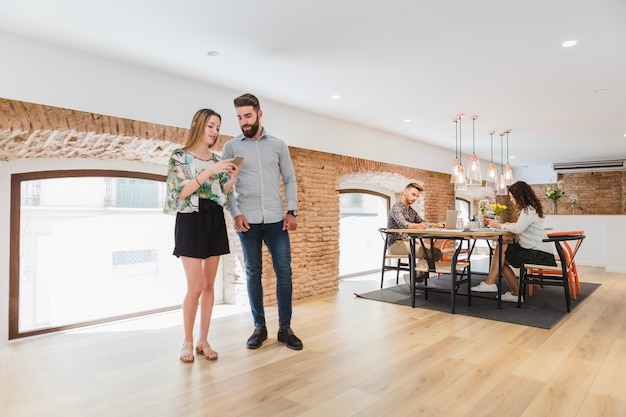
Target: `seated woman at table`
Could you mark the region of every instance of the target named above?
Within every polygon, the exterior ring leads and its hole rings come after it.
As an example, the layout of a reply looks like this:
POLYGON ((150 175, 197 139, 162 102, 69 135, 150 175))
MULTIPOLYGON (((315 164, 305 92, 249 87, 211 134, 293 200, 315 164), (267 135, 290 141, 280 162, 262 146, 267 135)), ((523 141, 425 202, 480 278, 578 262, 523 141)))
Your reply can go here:
MULTIPOLYGON (((529 263, 555 266, 556 264, 553 252, 554 247, 551 243, 542 241, 547 237, 544 227, 544 216, 541 204, 533 190, 528 184, 522 181, 518 181, 509 187, 509 196, 510 200, 520 212, 516 223, 503 223, 490 219, 488 223, 489 227, 498 228, 509 231, 517 235, 517 243, 502 243, 502 252, 505 256, 501 263, 503 276, 511 290, 501 295, 503 301, 517 302, 519 288, 515 274, 511 267, 518 268, 522 262, 529 263)), ((498 292, 496 281, 498 275, 499 249, 496 247, 487 279, 476 286, 472 287, 472 291, 481 292, 498 292)))

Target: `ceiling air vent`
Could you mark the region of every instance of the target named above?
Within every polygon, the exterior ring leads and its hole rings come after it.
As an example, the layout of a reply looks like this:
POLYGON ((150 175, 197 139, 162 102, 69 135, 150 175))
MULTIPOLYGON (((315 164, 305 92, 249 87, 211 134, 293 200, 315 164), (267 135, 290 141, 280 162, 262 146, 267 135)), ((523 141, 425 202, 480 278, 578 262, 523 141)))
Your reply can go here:
POLYGON ((626 169, 626 165, 624 160, 610 160, 608 161, 591 161, 581 162, 559 163, 554 163, 553 166, 554 170, 560 173, 573 172, 589 172, 612 171, 620 171, 626 169))

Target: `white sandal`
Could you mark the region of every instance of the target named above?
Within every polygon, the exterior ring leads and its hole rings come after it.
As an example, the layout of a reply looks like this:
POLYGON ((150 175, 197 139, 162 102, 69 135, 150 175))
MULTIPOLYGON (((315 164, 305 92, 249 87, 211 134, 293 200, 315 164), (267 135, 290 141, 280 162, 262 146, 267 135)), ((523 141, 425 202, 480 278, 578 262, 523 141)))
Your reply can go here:
POLYGON ((180 353, 180 360, 185 363, 193 363, 195 359, 195 358, 193 354, 193 343, 191 342, 183 342, 182 347, 180 353))

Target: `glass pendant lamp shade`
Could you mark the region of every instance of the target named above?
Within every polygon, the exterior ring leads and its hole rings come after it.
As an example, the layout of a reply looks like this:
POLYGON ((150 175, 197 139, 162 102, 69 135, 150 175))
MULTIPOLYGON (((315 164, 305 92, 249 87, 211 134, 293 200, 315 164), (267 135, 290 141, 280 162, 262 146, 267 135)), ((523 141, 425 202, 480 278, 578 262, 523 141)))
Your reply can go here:
POLYGON ((508 193, 506 179, 504 172, 503 161, 503 137, 505 134, 505 132, 499 133, 501 140, 500 139, 501 144, 501 165, 502 173, 501 173, 497 182, 496 195, 507 195, 508 193))
POLYGON ((457 128, 458 118, 456 117, 452 120, 455 124, 455 158, 451 172, 450 183, 456 184, 456 181, 458 173, 458 168, 460 164, 460 161, 458 155, 458 126, 457 128))
POLYGON ((501 174, 497 183, 497 186, 496 195, 508 195, 508 193, 506 181, 505 174, 501 174))
POLYGON ((472 154, 469 160, 469 171, 467 174, 467 182, 468 186, 474 187, 478 187, 482 186, 482 176, 480 164, 480 160, 475 153, 475 120, 479 117, 476 115, 471 116, 472 120, 472 154))
POLYGON ((476 154, 472 154, 469 160, 469 167, 467 175, 467 182, 468 186, 474 187, 478 187, 482 186, 482 177, 480 165, 480 162, 476 154))
POLYGON ((459 172, 459 170, 460 162, 458 158, 459 157, 455 158, 451 173, 450 182, 451 183, 456 183, 459 172))
POLYGON ((455 184, 455 190, 466 190, 467 188, 466 175, 465 177, 464 167, 460 164, 459 163, 455 184))
POLYGON ((463 190, 467 189, 466 184, 466 177, 465 170, 462 164, 462 119, 464 116, 463 112, 457 115, 458 124, 459 150, 458 160, 459 158, 459 164, 455 186, 455 190, 463 190))
POLYGON ((507 163, 504 169, 505 180, 506 180, 507 185, 511 185, 513 182, 513 175, 512 170, 509 164, 507 163))
POLYGON ((507 148, 506 153, 507 159, 507 163, 505 167, 504 168, 504 173, 507 185, 510 185, 514 183, 513 174, 511 167, 508 162, 509 158, 509 137, 508 135, 511 131, 511 129, 508 129, 504 131, 506 134, 507 148))
POLYGON ((498 181, 499 179, 496 165, 493 161, 493 135, 497 132, 493 131, 490 131, 490 150, 491 148, 490 157, 490 163, 487 174, 486 184, 486 188, 490 188, 496 190, 497 190, 498 186, 498 181))
POLYGON ((466 184, 465 171, 463 166, 461 162, 461 127, 460 123, 463 116, 463 114, 459 114, 452 120, 455 124, 455 143, 456 147, 455 152, 455 159, 452 170, 450 182, 455 184, 455 190, 462 190, 466 189, 466 184))
POLYGON ((491 162, 489 166, 488 173, 488 177, 486 181, 487 185, 487 188, 497 189, 499 177, 497 171, 497 167, 495 163, 491 162))

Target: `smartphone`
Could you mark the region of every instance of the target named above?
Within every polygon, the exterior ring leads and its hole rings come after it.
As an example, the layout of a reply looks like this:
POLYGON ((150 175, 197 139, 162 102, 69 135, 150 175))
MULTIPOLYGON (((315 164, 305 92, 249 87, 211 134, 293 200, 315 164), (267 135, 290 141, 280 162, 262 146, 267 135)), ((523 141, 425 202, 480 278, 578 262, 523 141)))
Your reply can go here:
POLYGON ((232 162, 238 166, 240 166, 244 159, 243 157, 239 156, 238 156, 234 158, 232 162))

